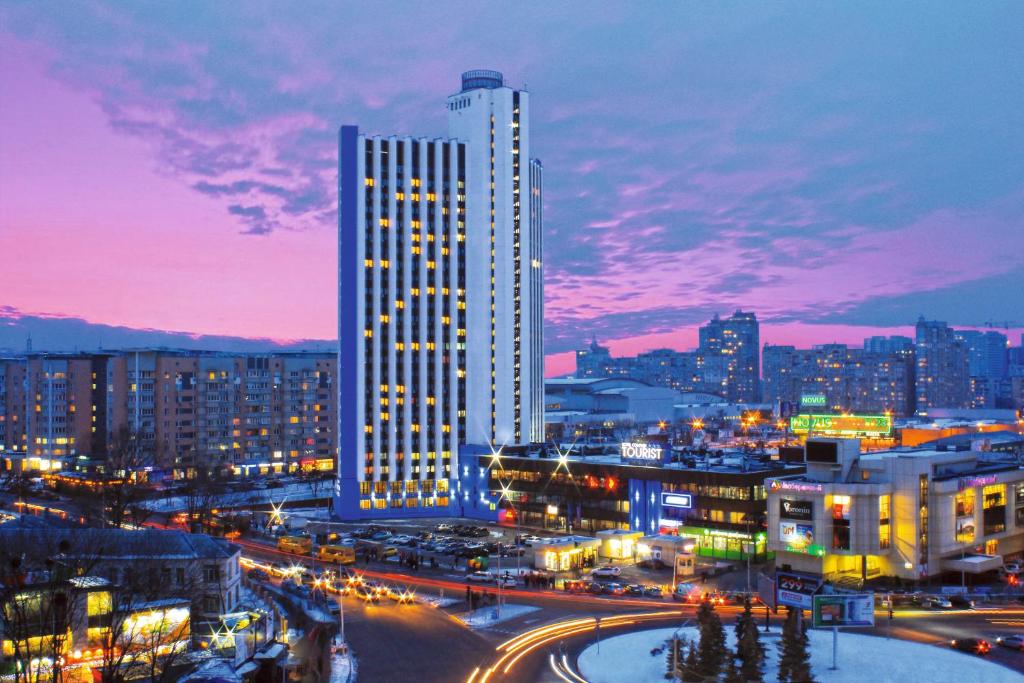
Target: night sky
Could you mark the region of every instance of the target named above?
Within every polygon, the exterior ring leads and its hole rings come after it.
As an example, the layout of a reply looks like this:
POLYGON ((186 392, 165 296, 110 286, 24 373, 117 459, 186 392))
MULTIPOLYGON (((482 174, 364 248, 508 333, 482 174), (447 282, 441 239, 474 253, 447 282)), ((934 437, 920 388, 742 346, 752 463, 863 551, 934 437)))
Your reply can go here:
POLYGON ((0 13, 0 324, 71 317, 97 324, 282 340, 329 339, 336 335, 336 130, 341 123, 357 123, 370 134, 446 135, 445 96, 458 89, 460 72, 477 67, 502 70, 508 83, 532 92, 532 154, 544 160, 548 373, 572 369, 566 353, 596 335, 618 353, 696 345, 696 327, 714 314, 753 309, 762 321, 762 340, 781 343, 859 342, 866 334, 909 333, 919 314, 968 327, 1009 320, 1014 344, 1024 326, 1024 3, 798 3, 413 3, 50 3, 6 2, 0 13))

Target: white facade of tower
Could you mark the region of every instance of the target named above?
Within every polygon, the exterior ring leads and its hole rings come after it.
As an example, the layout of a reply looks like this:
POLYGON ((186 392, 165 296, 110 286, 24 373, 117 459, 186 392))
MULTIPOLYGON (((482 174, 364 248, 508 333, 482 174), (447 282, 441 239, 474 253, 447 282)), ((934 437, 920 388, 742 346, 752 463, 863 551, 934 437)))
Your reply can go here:
POLYGON ((349 158, 349 198, 356 211, 342 216, 339 329, 342 351, 339 357, 339 420, 345 435, 340 441, 339 463, 344 502, 343 516, 382 514, 413 515, 445 510, 450 503, 450 484, 465 431, 465 262, 462 247, 465 241, 464 144, 454 140, 368 137, 342 131, 342 167, 349 158))
POLYGON ((543 347, 542 340, 543 296, 541 244, 540 165, 530 161, 529 94, 504 86, 500 73, 481 71, 463 74, 463 91, 448 98, 449 136, 466 142, 467 242, 467 442, 513 445, 543 440, 543 347))

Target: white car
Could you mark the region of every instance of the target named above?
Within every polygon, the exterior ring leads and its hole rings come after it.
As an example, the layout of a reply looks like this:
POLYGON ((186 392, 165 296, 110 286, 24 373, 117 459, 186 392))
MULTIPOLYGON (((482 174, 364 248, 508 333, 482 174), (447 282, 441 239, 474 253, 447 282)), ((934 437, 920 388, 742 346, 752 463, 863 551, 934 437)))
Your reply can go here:
POLYGON ((507 588, 513 588, 519 585, 518 580, 513 576, 509 575, 505 575, 498 578, 497 582, 500 587, 507 588))
POLYGON ((590 572, 593 577, 606 577, 611 578, 620 576, 622 570, 618 567, 609 565, 607 566, 597 567, 590 572))
POLYGON ((522 536, 521 543, 526 546, 531 546, 542 541, 540 537, 533 535, 522 536))
POLYGON ((494 578, 491 574, 487 572, 478 571, 466 575, 466 580, 470 582, 483 583, 493 582, 494 578))

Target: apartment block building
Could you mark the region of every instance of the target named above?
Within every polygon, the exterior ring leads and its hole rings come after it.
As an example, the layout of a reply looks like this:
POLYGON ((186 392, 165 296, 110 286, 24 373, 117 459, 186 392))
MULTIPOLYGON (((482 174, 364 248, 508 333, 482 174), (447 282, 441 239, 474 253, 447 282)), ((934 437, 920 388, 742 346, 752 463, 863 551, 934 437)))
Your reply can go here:
POLYGON ((829 344, 806 349, 797 349, 792 346, 778 346, 766 345, 763 350, 763 378, 764 400, 770 402, 783 402, 798 406, 802 395, 812 394, 825 396, 825 408, 833 411, 888 412, 898 416, 913 415, 914 385, 914 357, 912 348, 907 347, 889 352, 875 352, 854 348, 841 344, 829 344))
POLYGON ((138 349, 97 354, 69 355, 39 354, 0 360, 0 448, 9 462, 16 457, 24 467, 34 470, 58 469, 78 455, 101 460, 130 439, 135 464, 146 464, 184 475, 200 467, 238 473, 333 468, 336 448, 336 357, 330 353, 237 354, 165 349, 138 349))

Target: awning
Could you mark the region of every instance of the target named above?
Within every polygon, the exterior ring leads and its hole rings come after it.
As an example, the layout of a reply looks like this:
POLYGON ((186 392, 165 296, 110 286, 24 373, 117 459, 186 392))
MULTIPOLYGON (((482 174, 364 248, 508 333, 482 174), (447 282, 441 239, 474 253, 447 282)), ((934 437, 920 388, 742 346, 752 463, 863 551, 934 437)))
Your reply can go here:
POLYGON ((235 670, 236 675, 242 676, 259 671, 260 665, 252 661, 250 661, 243 664, 237 668, 235 670))
POLYGON ((286 650, 286 646, 282 643, 275 643, 263 651, 259 652, 254 655, 254 659, 278 659, 286 650))
POLYGON ((947 558, 941 559, 941 568, 945 571, 955 571, 975 574, 979 574, 997 569, 1003 565, 1003 559, 1001 555, 992 555, 970 554, 962 557, 947 558))

